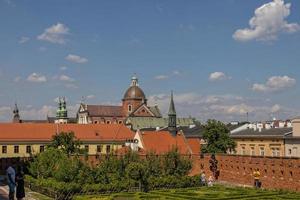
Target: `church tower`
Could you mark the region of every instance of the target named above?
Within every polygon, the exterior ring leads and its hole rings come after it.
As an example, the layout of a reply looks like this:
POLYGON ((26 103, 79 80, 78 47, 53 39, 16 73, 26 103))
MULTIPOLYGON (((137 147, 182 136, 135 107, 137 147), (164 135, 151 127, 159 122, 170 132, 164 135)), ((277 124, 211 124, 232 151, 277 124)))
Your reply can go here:
POLYGON ((20 119, 19 110, 17 105, 15 102, 15 107, 13 111, 13 123, 20 123, 20 119))
POLYGON ((171 91, 171 96, 169 109, 168 116, 168 131, 174 136, 178 135, 177 134, 177 130, 176 117, 176 112, 174 103, 173 98, 173 91, 171 91))
POLYGON ((61 98, 59 96, 58 104, 58 108, 56 112, 56 118, 55 123, 67 123, 68 121, 68 116, 67 112, 66 103, 65 97, 61 98))
POLYGON ((123 112, 124 112, 126 116, 128 116, 135 110, 143 104, 147 105, 147 100, 145 95, 143 91, 139 86, 138 79, 136 75, 135 75, 131 78, 131 82, 130 86, 125 93, 123 98, 122 101, 123 112))

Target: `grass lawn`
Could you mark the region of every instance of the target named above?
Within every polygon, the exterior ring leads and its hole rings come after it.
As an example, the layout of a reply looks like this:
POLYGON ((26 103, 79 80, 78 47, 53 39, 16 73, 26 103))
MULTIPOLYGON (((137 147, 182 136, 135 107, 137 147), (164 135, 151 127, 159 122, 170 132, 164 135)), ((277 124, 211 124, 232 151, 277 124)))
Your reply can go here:
POLYGON ((300 193, 289 192, 285 191, 265 190, 258 190, 251 188, 233 187, 217 185, 212 187, 191 188, 183 189, 155 190, 148 193, 136 192, 138 193, 119 193, 103 195, 94 195, 78 196, 73 199, 76 200, 93 200, 114 199, 118 200, 133 199, 212 199, 210 200, 217 199, 229 200, 233 199, 254 200, 281 200, 300 199, 300 193))

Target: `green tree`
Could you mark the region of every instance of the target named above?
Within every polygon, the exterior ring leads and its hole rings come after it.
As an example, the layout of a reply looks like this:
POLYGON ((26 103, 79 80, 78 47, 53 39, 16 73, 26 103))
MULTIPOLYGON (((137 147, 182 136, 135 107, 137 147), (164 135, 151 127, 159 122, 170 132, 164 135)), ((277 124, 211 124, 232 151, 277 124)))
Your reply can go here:
POLYGON ((205 144, 201 149, 202 153, 225 153, 229 150, 234 150, 236 146, 236 145, 235 141, 231 138, 230 139, 229 132, 230 132, 226 125, 219 121, 215 120, 209 119, 204 127, 203 138, 206 142, 206 146, 205 144))
POLYGON ((75 136, 74 132, 61 132, 61 133, 54 135, 50 144, 49 147, 58 148, 62 149, 69 157, 72 154, 78 153, 82 153, 85 151, 79 147, 82 144, 75 136))
POLYGON ((174 149, 168 152, 164 155, 163 164, 164 171, 165 175, 171 175, 180 176, 187 175, 189 171, 190 171, 192 167, 192 163, 191 160, 180 155, 180 154, 177 148, 174 148, 174 149))
POLYGON ((46 178, 53 177, 53 173, 57 170, 58 166, 58 164, 61 160, 65 160, 68 159, 67 155, 63 152, 61 150, 52 148, 50 147, 51 148, 47 148, 47 150, 39 154, 38 155, 34 160, 34 161, 30 163, 29 170, 29 171, 34 177, 41 178, 46 178))

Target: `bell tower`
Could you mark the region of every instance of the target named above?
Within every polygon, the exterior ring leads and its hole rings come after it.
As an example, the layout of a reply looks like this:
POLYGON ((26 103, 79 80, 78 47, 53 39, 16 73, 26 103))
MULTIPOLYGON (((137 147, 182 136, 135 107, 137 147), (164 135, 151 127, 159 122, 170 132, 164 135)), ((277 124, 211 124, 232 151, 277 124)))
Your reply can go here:
POLYGON ((13 111, 13 123, 20 123, 21 122, 20 119, 19 110, 17 104, 18 103, 15 103, 15 107, 13 111))
POLYGON ((177 134, 177 130, 176 117, 176 112, 174 103, 173 98, 173 91, 171 91, 171 96, 169 109, 168 116, 168 131, 174 136, 178 135, 177 134))

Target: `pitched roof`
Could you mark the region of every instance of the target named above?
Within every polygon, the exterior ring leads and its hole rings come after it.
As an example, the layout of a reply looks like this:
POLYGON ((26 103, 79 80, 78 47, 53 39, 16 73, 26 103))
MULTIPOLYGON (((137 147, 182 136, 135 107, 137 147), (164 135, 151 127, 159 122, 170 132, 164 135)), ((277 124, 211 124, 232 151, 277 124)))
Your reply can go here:
MULTIPOLYGON (((167 127, 168 125, 168 118, 164 118, 146 117, 128 117, 126 122, 127 124, 131 124, 132 127, 130 127, 134 130, 141 129, 139 130, 146 129, 155 129, 158 127, 162 128, 163 127, 167 127)), ((177 125, 180 126, 184 127, 189 126, 194 124, 193 119, 191 118, 177 118, 177 125)))
POLYGON ((291 132, 292 132, 292 128, 271 128, 269 129, 262 129, 261 131, 252 129, 246 129, 241 131, 235 132, 230 134, 231 137, 236 138, 254 137, 271 137, 282 138, 287 134, 291 132))
POLYGON ((60 132, 68 132, 73 131, 75 135, 79 140, 84 141, 124 141, 127 139, 134 139, 134 133, 129 129, 125 126, 120 124, 48 124, 40 124, 4 123, 0 123, 0 142, 7 141, 50 141, 53 135, 60 132))
POLYGON ((160 110, 158 107, 159 106, 148 106, 148 107, 150 110, 155 116, 156 117, 162 117, 160 110))
POLYGON ((196 137, 201 138, 204 130, 204 127, 202 126, 195 126, 191 127, 187 126, 188 127, 179 127, 178 130, 182 130, 184 134, 187 138, 196 137))
POLYGON ((116 106, 98 105, 87 105, 87 110, 90 116, 103 116, 120 117, 125 116, 123 112, 123 110, 122 106, 116 106))
POLYGON ((145 151, 148 152, 154 152, 158 154, 163 154, 168 152, 174 148, 178 148, 178 151, 182 154, 189 154, 193 153, 186 139, 183 134, 179 132, 176 136, 172 136, 170 132, 166 131, 145 131, 140 134, 140 135, 143 145, 145 151))

